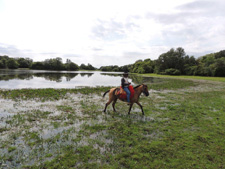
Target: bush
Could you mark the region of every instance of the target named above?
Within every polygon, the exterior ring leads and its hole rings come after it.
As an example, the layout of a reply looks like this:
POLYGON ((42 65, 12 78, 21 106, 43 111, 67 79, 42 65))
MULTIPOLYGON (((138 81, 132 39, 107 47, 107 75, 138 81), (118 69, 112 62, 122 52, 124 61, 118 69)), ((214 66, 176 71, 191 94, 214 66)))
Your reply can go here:
POLYGON ((178 69, 170 68, 171 69, 166 69, 165 72, 165 74, 170 75, 180 75, 181 73, 178 69))

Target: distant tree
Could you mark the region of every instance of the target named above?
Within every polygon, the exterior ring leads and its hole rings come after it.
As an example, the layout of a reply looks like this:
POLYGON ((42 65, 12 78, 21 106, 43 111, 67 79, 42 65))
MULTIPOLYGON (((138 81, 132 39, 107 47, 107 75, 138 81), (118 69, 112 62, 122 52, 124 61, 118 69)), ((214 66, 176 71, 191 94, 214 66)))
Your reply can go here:
POLYGON ((224 57, 225 59, 225 50, 221 50, 220 52, 215 53, 215 59, 221 58, 224 57))
POLYGON ((3 68, 5 68, 5 66, 2 60, 0 60, 0 66, 1 70, 3 68))
POLYGON ((225 57, 220 57, 222 58, 217 59, 214 65, 213 64, 214 69, 213 74, 214 76, 225 77, 225 57))
POLYGON ((66 64, 65 66, 67 70, 73 70, 74 71, 79 70, 79 66, 71 61, 72 60, 67 59, 66 64))
POLYGON ((7 63, 7 67, 10 69, 17 69, 19 65, 15 59, 13 58, 9 58, 6 63, 7 63))
POLYGON ((44 61, 44 68, 47 70, 65 70, 64 64, 62 63, 62 59, 59 57, 55 58, 47 59, 44 61))
POLYGON ((88 63, 87 68, 87 70, 95 70, 96 68, 92 66, 92 65, 88 63))
POLYGON ((156 62, 156 69, 157 73, 165 72, 166 69, 170 69, 171 68, 179 70, 182 73, 184 73, 184 63, 185 53, 183 48, 180 47, 175 50, 173 48, 171 49, 167 52, 160 55, 156 62))
POLYGON ((92 66, 92 65, 88 63, 88 65, 82 64, 80 65, 80 69, 87 70, 96 70, 96 68, 92 66))
POLYGON ((80 69, 86 70, 86 65, 82 63, 80 66, 80 69))
POLYGON ((28 58, 18 58, 17 61, 19 65, 19 68, 30 68, 32 64, 33 60, 28 58))
POLYGON ((198 63, 194 57, 194 56, 189 57, 187 54, 184 58, 183 65, 184 63, 184 66, 182 74, 187 75, 193 75, 194 73, 194 66, 197 66, 198 63))
POLYGON ((119 67, 119 71, 122 72, 131 72, 131 71, 133 64, 129 64, 131 65, 126 65, 119 67))
POLYGON ((31 69, 38 70, 44 70, 45 69, 44 64, 43 62, 33 62, 31 68, 31 69))
POLYGON ((113 70, 112 66, 101 66, 100 69, 102 71, 109 71, 107 72, 112 71, 113 71, 113 70))
POLYGON ((131 72, 136 73, 153 73, 154 71, 154 62, 150 59, 145 59, 144 61, 142 60, 138 60, 132 65, 131 72))
POLYGON ((10 58, 8 56, 4 55, 5 56, 0 56, 1 66, 0 68, 4 68, 2 69, 7 68, 7 60, 10 58))

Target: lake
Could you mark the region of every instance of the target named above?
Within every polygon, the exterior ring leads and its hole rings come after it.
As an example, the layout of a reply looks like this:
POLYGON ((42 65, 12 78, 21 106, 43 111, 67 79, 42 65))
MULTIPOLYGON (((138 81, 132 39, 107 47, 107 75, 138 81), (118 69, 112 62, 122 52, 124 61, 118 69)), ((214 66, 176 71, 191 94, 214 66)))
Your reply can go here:
MULTIPOLYGON (((112 72, 90 71, 57 71, 35 70, 28 70, 18 69, 14 70, 8 69, 0 69, 0 88, 5 89, 11 89, 34 88, 68 88, 83 87, 87 86, 91 87, 104 86, 120 86, 122 74, 122 72, 112 72)), ((160 78, 145 77, 134 75, 129 75, 130 82, 134 85, 145 83, 152 83, 160 81, 160 78)))

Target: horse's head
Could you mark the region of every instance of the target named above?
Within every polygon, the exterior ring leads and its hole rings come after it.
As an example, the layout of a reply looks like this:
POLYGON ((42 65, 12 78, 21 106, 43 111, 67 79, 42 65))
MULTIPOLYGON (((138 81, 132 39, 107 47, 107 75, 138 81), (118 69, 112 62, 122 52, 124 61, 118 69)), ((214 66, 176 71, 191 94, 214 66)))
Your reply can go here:
POLYGON ((147 85, 142 84, 142 92, 146 95, 144 96, 149 96, 148 88, 147 85))

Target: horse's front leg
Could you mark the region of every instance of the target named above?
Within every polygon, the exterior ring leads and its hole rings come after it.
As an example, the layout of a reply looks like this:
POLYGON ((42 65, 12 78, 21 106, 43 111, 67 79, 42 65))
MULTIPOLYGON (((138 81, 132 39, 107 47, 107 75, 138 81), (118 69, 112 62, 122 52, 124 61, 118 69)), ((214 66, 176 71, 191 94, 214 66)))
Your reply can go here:
POLYGON ((140 107, 142 111, 142 115, 144 115, 143 106, 138 102, 136 102, 140 107))
POLYGON ((128 114, 130 114, 131 109, 133 105, 133 103, 130 103, 129 111, 128 114))

